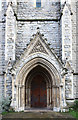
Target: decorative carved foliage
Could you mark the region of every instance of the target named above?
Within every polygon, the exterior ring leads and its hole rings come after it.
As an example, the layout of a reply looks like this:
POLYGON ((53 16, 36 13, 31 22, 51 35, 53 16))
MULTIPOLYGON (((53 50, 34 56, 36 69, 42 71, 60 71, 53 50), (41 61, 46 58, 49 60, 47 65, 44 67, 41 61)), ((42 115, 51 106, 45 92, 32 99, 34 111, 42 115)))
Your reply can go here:
POLYGON ((37 52, 42 52, 48 54, 47 52, 39 40, 37 42, 29 54, 31 54, 37 52))

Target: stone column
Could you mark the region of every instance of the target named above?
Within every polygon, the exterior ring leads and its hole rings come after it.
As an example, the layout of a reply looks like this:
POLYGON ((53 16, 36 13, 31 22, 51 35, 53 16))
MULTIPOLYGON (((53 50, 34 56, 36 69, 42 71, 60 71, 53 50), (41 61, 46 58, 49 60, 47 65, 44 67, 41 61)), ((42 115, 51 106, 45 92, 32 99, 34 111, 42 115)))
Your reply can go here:
POLYGON ((3 77, 5 77, 4 86, 4 95, 6 98, 6 89, 7 91, 6 87, 7 81, 6 83, 6 78, 7 76, 5 72, 5 76, 3 77))
POLYGON ((49 97, 49 107, 50 105, 50 85, 48 89, 49 97))
POLYGON ((29 102, 28 104, 29 100, 29 89, 27 85, 26 88, 26 106, 28 109, 29 106, 29 102))
POLYGON ((13 4, 9 3, 6 14, 6 25, 5 40, 5 59, 7 64, 6 69, 6 79, 5 77, 6 81, 6 95, 12 96, 12 77, 11 73, 12 65, 15 60, 15 46, 16 32, 16 19, 14 15, 13 8, 12 10, 12 5, 13 4))
POLYGON ((63 85, 61 83, 60 86, 60 108, 62 112, 63 107, 62 96, 62 89, 63 85))
POLYGON ((26 108, 27 106, 28 101, 27 98, 27 85, 26 88, 26 99, 25 97, 26 101, 26 108))
POLYGON ((68 4, 65 4, 63 11, 62 20, 62 60, 65 61, 67 57, 69 60, 72 60, 72 27, 71 16, 71 12, 68 6, 68 4))
POLYGON ((11 72, 12 68, 12 60, 10 58, 6 65, 7 69, 6 67, 5 80, 5 96, 13 97, 12 96, 12 70, 11 72))
POLYGON ((65 93, 65 76, 62 76, 62 79, 60 85, 60 103, 61 111, 63 111, 65 106, 66 106, 65 93))
POLYGON ((47 107, 49 107, 49 89, 47 84, 47 107))
POLYGON ((55 101, 56 101, 55 105, 57 108, 57 85, 55 88, 55 101))
POLYGON ((51 85, 51 105, 53 108, 53 97, 52 99, 53 95, 53 90, 51 85))
POLYGON ((19 88, 17 84, 16 89, 16 104, 18 110, 19 107, 19 88))
POLYGON ((60 103, 59 100, 59 87, 57 87, 57 107, 59 108, 60 103))
POLYGON ((29 85, 29 107, 31 107, 31 87, 29 85))
POLYGON ((21 96, 20 95, 21 91, 20 93, 21 86, 19 84, 19 109, 20 107, 20 102, 21 96))
POLYGON ((25 108, 25 98, 26 100, 25 95, 25 85, 21 85, 21 106, 23 111, 25 108))
POLYGON ((52 98, 51 93, 51 85, 50 87, 50 107, 52 102, 51 100, 52 100, 51 96, 52 98))
POLYGON ((53 87, 54 99, 53 97, 54 107, 56 107, 55 104, 55 87, 53 87))
POLYGON ((54 87, 52 85, 52 105, 54 108, 54 87))
MULTIPOLYGON (((12 101, 11 106, 14 106, 14 102, 15 96, 14 97, 15 92, 14 88, 15 89, 14 81, 15 77, 13 73, 12 78, 12 101)), ((6 77, 5 76, 5 78, 6 78, 6 77)))
POLYGON ((15 18, 13 10, 12 5, 13 4, 9 3, 6 14, 6 29, 5 42, 5 60, 8 61, 11 57, 11 61, 12 59, 14 62, 15 58, 15 46, 16 32, 16 18, 15 18))

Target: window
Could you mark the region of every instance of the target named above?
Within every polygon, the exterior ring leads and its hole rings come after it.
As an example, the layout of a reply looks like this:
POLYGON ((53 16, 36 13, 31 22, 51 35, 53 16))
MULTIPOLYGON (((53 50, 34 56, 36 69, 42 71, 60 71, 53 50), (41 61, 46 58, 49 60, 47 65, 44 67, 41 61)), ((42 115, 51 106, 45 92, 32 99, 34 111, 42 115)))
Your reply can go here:
POLYGON ((41 0, 36 0, 36 6, 37 8, 41 7, 41 0))

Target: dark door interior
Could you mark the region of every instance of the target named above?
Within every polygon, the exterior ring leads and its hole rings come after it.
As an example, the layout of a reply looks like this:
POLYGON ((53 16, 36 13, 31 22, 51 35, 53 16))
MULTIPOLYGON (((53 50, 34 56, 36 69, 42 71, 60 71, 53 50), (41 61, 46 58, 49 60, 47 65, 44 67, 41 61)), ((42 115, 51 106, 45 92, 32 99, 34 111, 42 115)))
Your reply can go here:
POLYGON ((35 75, 37 76, 33 77, 31 84, 31 107, 46 107, 47 105, 47 96, 46 85, 46 81, 43 79, 45 78, 41 76, 43 75, 35 75))

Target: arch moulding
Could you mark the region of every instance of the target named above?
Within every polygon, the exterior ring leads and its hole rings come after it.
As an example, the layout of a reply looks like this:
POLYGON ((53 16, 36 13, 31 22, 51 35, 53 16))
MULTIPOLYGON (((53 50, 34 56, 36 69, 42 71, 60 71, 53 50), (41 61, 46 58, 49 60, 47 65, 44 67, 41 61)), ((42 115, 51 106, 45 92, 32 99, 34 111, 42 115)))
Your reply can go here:
MULTIPOLYGON (((31 88, 29 85, 26 89, 26 87, 28 84, 26 82, 28 75, 32 70, 39 66, 45 71, 49 74, 45 77, 47 78, 48 75, 48 80, 47 85, 48 83, 47 90, 47 97, 49 96, 48 94, 49 90, 50 91, 50 95, 51 94, 49 98, 50 100, 50 102, 52 98, 52 102, 49 103, 48 101, 49 101, 47 98, 47 107, 49 108, 56 109, 60 109, 61 101, 61 90, 60 86, 61 80, 61 75, 56 68, 51 62, 51 61, 48 60, 40 57, 36 57, 30 60, 26 63, 23 66, 19 71, 17 75, 15 84, 16 88, 16 110, 20 111, 21 110, 25 110, 27 108, 31 108, 31 107, 30 103, 28 104, 26 104, 29 100, 30 101, 30 97, 29 95, 29 99, 27 102, 27 99, 25 95, 25 92, 29 91, 27 92, 29 93, 31 88), (50 104, 51 103, 53 104, 50 104)), ((58 69, 60 69, 59 67, 58 69)), ((46 74, 45 72, 44 74, 46 74)))

